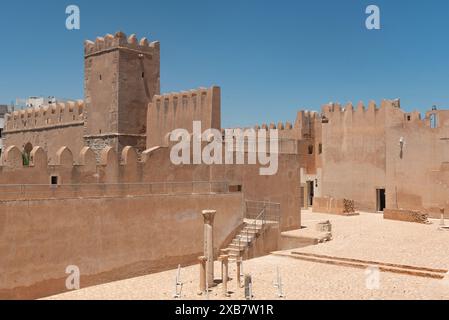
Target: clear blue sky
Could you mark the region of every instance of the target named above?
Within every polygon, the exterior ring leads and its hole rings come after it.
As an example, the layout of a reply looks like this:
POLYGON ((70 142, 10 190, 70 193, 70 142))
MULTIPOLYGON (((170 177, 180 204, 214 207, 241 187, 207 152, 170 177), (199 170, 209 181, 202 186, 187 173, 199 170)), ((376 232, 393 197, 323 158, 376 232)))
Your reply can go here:
POLYGON ((434 104, 449 108, 449 0, 414 1, 396 0, 382 1, 330 0, 298 1, 203 0, 119 1, 72 1, 52 0, 30 1, 1 1, 0 20, 1 47, 0 52, 0 103, 9 103, 17 97, 26 97, 32 95, 53 95, 65 98, 83 98, 83 41, 121 30, 128 34, 135 33, 161 42, 161 84, 163 92, 178 91, 217 84, 222 87, 222 119, 225 126, 294 120, 298 109, 304 108, 318 110, 322 104, 332 101, 344 103, 401 97, 403 109, 424 111, 434 104), (70 4, 77 4, 81 11, 81 31, 69 31, 65 29, 65 7, 70 4), (381 10, 381 31, 368 31, 365 27, 365 7, 370 4, 377 4, 381 10))

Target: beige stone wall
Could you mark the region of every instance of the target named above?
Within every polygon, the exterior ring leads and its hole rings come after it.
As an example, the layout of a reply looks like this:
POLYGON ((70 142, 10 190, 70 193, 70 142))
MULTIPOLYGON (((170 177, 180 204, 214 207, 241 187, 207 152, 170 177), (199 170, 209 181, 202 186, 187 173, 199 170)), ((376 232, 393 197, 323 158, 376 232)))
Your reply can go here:
POLYGON ((83 120, 84 104, 81 100, 77 102, 59 103, 51 106, 47 106, 39 108, 31 108, 24 110, 14 112, 6 117, 6 124, 4 132, 5 144, 5 149, 9 146, 17 146, 22 152, 25 148, 25 145, 30 143, 32 147, 37 146, 41 146, 49 155, 48 161, 52 164, 55 162, 55 156, 58 149, 62 146, 67 146, 78 155, 83 146, 83 120))
POLYGON ((279 168, 277 174, 270 176, 261 176, 259 173, 259 165, 216 165, 211 168, 211 179, 217 181, 227 181, 231 185, 241 185, 244 196, 246 200, 255 201, 267 201, 281 204, 281 232, 301 227, 300 196, 300 164, 298 160, 298 156, 293 154, 279 154, 279 168))
MULTIPOLYGON (((231 186, 241 186, 246 200, 267 201, 281 203, 282 216, 281 227, 283 231, 300 227, 300 175, 301 159, 298 154, 290 153, 283 153, 279 154, 277 174, 270 176, 260 176, 260 166, 248 164, 242 165, 173 165, 170 159, 170 147, 158 147, 150 149, 143 153, 139 162, 136 150, 130 147, 125 148, 119 158, 113 148, 106 148, 100 152, 100 163, 96 164, 96 156, 92 149, 86 147, 78 154, 72 153, 69 148, 60 148, 55 155, 51 155, 55 160, 55 164, 50 166, 46 165, 48 156, 42 148, 36 147, 32 153, 32 161, 29 167, 23 167, 21 160, 20 149, 10 146, 3 155, 3 164, 0 168, 0 184, 48 184, 52 176, 58 176, 58 183, 63 185, 93 183, 140 183, 163 182, 190 182, 204 181, 225 182, 231 186)), ((13 193, 12 197, 18 196, 13 193)))
POLYGON ((393 209, 401 209, 422 210, 428 212, 431 216, 439 217, 440 207, 445 208, 449 213, 449 169, 446 165, 449 161, 449 119, 449 111, 435 111, 438 120, 436 128, 430 128, 430 116, 432 112, 428 112, 425 118, 421 120, 418 114, 410 114, 398 113, 390 117, 386 138, 387 144, 387 179, 386 183, 387 191, 387 207, 393 209), (402 136, 404 143, 402 153, 399 142, 402 136))
POLYGON ((449 169, 447 165, 449 161, 449 111, 429 111, 423 120, 418 112, 407 113, 400 109, 398 101, 383 101, 379 109, 372 102, 366 111, 361 104, 354 109, 351 105, 346 106, 343 111, 339 105, 324 106, 323 111, 329 122, 322 124, 323 153, 322 158, 323 187, 322 196, 355 199, 356 209, 375 211, 377 202, 376 189, 386 189, 386 207, 390 209, 423 210, 432 216, 439 217, 440 207, 449 210, 449 169), (430 128, 430 116, 433 112, 437 117, 437 128, 430 128), (401 153, 400 141, 401 137, 404 143, 401 153))
POLYGON ((165 147, 158 147, 145 154, 148 159, 143 174, 142 179, 147 182, 153 181, 176 181, 180 182, 197 181, 225 181, 230 186, 241 186, 245 200, 262 201, 267 201, 281 204, 281 230, 283 231, 301 227, 300 196, 300 157, 296 154, 279 154, 278 169, 277 174, 270 176, 261 176, 259 170, 261 166, 248 164, 236 165, 173 165, 169 160, 169 148, 165 147))
POLYGON ((66 267, 70 265, 79 266, 81 273, 81 287, 133 277, 176 267, 179 263, 183 265, 195 263, 203 248, 203 219, 200 211, 207 208, 216 210, 214 241, 217 247, 223 248, 225 239, 241 224, 242 214, 242 195, 235 194, 160 195, 144 196, 109 197, 74 198, 21 201, 0 201, 0 288, 0 298, 37 298, 65 291, 66 267))
POLYGON ((144 38, 138 41, 134 34, 128 37, 119 31, 118 34, 97 38, 95 42, 85 41, 85 96, 86 104, 84 137, 88 146, 92 147, 96 153, 106 145, 113 147, 117 152, 121 152, 124 147, 129 145, 135 147, 141 152, 145 150, 145 144, 147 106, 154 96, 160 93, 160 47, 159 42, 149 42, 144 38))
POLYGON ((421 211, 406 210, 394 209, 386 209, 383 216, 385 220, 386 219, 400 221, 408 222, 421 223, 423 224, 428 223, 428 214, 420 212, 421 211))
POLYGON ((322 197, 328 197, 354 199, 357 209, 374 211, 376 207, 376 188, 384 188, 386 184, 386 155, 385 122, 387 109, 394 108, 391 102, 384 101, 379 109, 373 102, 365 109, 361 104, 354 109, 352 105, 348 105, 343 109, 338 105, 324 106, 323 111, 329 123, 322 123, 322 142, 323 146, 322 163, 322 197))
POLYGON ((221 100, 219 87, 213 87, 208 89, 201 89, 185 92, 168 94, 160 96, 156 95, 148 106, 146 135, 147 137, 147 148, 151 148, 157 146, 165 146, 167 143, 167 134, 176 129, 186 129, 190 134, 193 130, 193 121, 201 121, 202 130, 201 133, 210 128, 221 129, 221 100))

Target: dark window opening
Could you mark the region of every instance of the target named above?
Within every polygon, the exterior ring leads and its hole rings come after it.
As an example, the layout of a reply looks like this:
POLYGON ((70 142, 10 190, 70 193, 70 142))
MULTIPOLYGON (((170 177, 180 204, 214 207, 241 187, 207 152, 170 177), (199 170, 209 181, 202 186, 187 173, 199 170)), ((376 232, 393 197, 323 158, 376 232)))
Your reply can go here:
POLYGON ((141 75, 142 77, 143 79, 145 77, 145 73, 143 71, 141 75))
POLYGON ((308 148, 308 154, 311 155, 313 154, 314 149, 313 145, 309 145, 308 148))
POLYGON ((384 210, 386 207, 385 190, 386 189, 378 189, 376 190, 377 202, 377 211, 380 212, 384 211, 384 210))
POLYGON ((411 116, 409 114, 407 117, 407 121, 411 121, 411 116))
POLYGON ((102 75, 100 73, 99 78, 100 82, 102 79, 102 75))
POLYGON ((51 185, 58 185, 58 176, 51 176, 51 185))
POLYGON ((319 154, 322 154, 322 145, 320 142, 319 147, 319 154))
POLYGON ((229 192, 242 192, 242 185, 229 185, 229 192))
POLYGON ((307 203, 308 207, 312 207, 313 206, 314 192, 314 181, 307 181, 307 203))
POLYGON ((1 127, 0 129, 0 138, 2 138, 2 133, 3 129, 1 127))

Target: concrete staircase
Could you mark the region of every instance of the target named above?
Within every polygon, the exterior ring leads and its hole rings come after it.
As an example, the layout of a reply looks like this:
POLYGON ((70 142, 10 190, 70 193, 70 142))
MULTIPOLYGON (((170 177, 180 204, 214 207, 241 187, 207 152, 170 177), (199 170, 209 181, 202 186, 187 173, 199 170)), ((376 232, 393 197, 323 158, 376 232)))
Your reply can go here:
POLYGON ((234 238, 227 248, 223 250, 229 255, 229 262, 236 262, 239 258, 243 256, 246 251, 256 240, 264 231, 265 224, 260 220, 255 220, 245 219, 243 228, 234 238))

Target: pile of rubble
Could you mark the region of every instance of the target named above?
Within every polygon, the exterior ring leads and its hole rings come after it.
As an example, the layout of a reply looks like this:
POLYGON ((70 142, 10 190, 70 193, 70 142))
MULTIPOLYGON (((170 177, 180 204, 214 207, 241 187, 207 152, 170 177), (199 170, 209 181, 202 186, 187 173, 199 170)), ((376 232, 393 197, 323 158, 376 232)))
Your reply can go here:
POLYGON ((354 213, 355 211, 355 204, 353 200, 345 199, 343 199, 344 207, 344 212, 347 213, 354 213))

